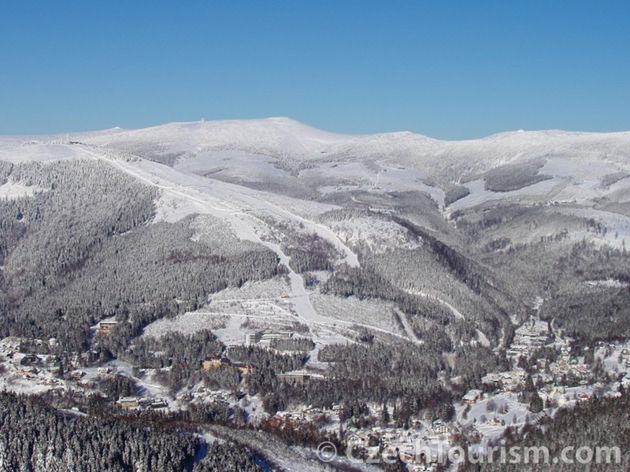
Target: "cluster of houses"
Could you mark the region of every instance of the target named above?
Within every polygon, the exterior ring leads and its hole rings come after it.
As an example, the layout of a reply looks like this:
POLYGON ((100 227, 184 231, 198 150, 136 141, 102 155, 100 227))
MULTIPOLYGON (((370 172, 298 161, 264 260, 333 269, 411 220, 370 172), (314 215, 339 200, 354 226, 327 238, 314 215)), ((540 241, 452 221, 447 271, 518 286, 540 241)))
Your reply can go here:
MULTIPOLYGON (((3 376, 3 382, 8 382, 14 386, 21 384, 21 388, 29 387, 38 391, 61 389, 65 388, 65 382, 57 377, 61 370, 60 359, 55 354, 36 354, 24 352, 23 346, 27 343, 38 348, 44 347, 44 341, 37 339, 26 339, 11 336, 0 340, 0 354, 4 371, 3 376)), ((47 342, 47 347, 53 348, 58 344, 54 338, 47 342)), ((10 391, 12 385, 5 385, 10 391)))
POLYGON ((445 459, 444 454, 450 447, 459 442, 462 436, 461 431, 455 426, 439 420, 431 421, 415 420, 409 429, 375 426, 368 429, 348 428, 346 444, 352 449, 353 456, 359 456, 369 458, 399 458, 409 466, 407 470, 418 471, 433 471, 438 469, 445 459))
POLYGON ((584 362, 584 357, 572 357, 568 352, 564 351, 560 355, 559 359, 549 365, 549 372, 546 376, 541 374, 541 380, 545 383, 562 383, 564 378, 568 376, 578 379, 581 385, 585 385, 589 383, 592 378, 592 372, 591 367, 584 362))
POLYGON ((513 369, 513 370, 496 373, 489 373, 482 378, 482 384, 489 390, 497 392, 518 392, 523 388, 528 373, 525 370, 518 368, 513 369))
POLYGON ((534 352, 548 343, 550 339, 549 323, 533 317, 515 330, 514 339, 506 353, 515 365, 521 357, 529 359, 534 352))
MULTIPOLYGON (((394 427, 378 426, 363 428, 351 425, 344 430, 343 435, 346 446, 352 450, 353 457, 375 460, 399 457, 408 464, 408 470, 419 471, 429 471, 436 470, 440 461, 439 452, 445 451, 461 438, 461 433, 457 427, 438 419, 434 421, 415 419, 407 429, 394 427)), ((330 409, 323 409, 310 406, 301 406, 289 411, 281 411, 269 419, 269 424, 279 426, 289 423, 298 424, 324 424, 332 430, 337 428, 341 406, 336 404, 330 409)))

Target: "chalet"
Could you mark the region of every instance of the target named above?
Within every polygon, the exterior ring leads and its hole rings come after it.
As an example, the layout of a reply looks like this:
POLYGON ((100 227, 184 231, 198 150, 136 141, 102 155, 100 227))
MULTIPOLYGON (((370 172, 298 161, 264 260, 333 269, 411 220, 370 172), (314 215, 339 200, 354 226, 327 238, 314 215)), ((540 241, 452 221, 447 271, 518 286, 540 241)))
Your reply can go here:
POLYGON ((117 324, 117 321, 113 320, 111 321, 101 321, 98 325, 96 331, 96 335, 99 336, 106 336, 110 335, 113 331, 117 324))
POLYGON ((464 396, 462 400, 463 400, 464 404, 468 405, 472 405, 474 404, 481 399, 482 395, 482 394, 481 390, 475 389, 470 389, 464 396))

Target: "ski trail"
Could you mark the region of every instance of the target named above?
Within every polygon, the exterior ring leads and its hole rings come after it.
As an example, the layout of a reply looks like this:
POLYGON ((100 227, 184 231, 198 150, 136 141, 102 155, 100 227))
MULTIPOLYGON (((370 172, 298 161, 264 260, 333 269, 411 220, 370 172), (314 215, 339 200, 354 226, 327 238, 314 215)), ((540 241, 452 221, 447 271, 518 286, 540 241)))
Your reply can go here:
MULTIPOLYGON (((162 177, 146 175, 126 161, 112 158, 83 146, 81 150, 95 160, 104 161, 124 172, 149 185, 160 189, 168 193, 189 200, 219 213, 219 217, 224 217, 226 213, 232 213, 258 222, 253 226, 269 226, 265 222, 253 215, 245 213, 244 209, 231 205, 212 196, 200 190, 196 190, 192 187, 167 185, 162 184, 156 181, 162 177)), ((359 267, 358 256, 328 227, 320 223, 307 219, 263 198, 259 195, 254 196, 242 193, 237 196, 233 194, 235 202, 239 200, 245 205, 254 208, 260 207, 261 203, 267 208, 290 219, 298 222, 332 244, 344 256, 342 261, 352 267, 359 267)), ((247 229, 232 218, 230 222, 236 229, 244 230, 240 236, 256 242, 261 240, 257 237, 251 238, 251 228, 247 229)), ((231 189, 226 188, 227 192, 234 193, 231 189)))

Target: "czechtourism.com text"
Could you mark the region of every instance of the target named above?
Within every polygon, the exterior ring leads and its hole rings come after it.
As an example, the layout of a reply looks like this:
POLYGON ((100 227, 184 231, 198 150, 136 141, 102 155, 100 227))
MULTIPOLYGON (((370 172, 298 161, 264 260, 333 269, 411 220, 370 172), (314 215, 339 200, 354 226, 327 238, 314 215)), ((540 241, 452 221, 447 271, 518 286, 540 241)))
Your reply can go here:
MULTIPOLYGON (((389 447, 384 448, 375 454, 366 454, 365 450, 358 449, 350 445, 344 451, 345 459, 355 462, 377 464, 401 462, 412 464, 419 463, 432 463, 437 464, 460 463, 464 461, 474 464, 580 464, 620 464, 622 460, 622 454, 620 448, 616 446, 567 446, 552 454, 549 448, 544 446, 510 446, 485 447, 481 453, 473 448, 465 448, 458 446, 447 447, 437 446, 432 447, 420 443, 413 451, 389 447)), ((321 443, 318 449, 318 457, 324 462, 331 462, 337 458, 337 449, 330 443, 321 443)))

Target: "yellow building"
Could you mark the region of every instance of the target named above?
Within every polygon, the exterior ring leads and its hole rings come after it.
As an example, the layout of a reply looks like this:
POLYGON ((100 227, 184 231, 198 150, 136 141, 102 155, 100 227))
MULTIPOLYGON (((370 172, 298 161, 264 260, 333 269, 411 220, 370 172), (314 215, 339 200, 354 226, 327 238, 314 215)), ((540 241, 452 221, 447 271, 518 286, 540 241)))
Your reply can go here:
POLYGON ((206 371, 208 371, 218 369, 222 367, 223 363, 221 358, 217 357, 214 357, 208 360, 204 360, 202 363, 202 369, 206 371))

